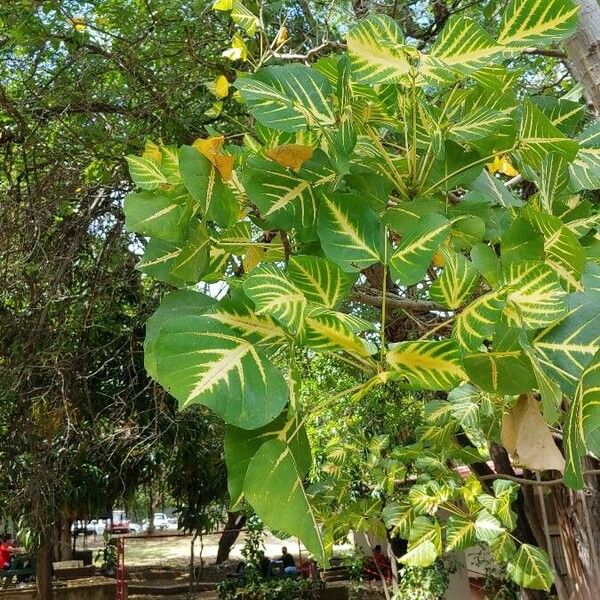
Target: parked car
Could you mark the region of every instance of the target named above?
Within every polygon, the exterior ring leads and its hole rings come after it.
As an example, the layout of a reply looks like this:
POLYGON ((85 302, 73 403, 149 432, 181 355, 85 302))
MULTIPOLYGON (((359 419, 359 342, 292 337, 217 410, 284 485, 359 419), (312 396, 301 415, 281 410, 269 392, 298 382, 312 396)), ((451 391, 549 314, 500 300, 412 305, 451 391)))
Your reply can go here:
POLYGON ((143 531, 143 526, 137 523, 133 522, 129 522, 129 533, 139 533, 143 531))
POLYGON ((128 519, 124 510, 113 510, 112 520, 109 531, 113 534, 124 534, 129 533, 130 528, 128 519))
MULTIPOLYGON (((169 528, 169 522, 167 516, 163 513, 155 513, 153 522, 155 530, 164 530, 169 528)), ((148 530, 149 526, 149 521, 150 520, 146 519, 142 522, 142 526, 144 530, 148 530)))
POLYGON ((168 517, 167 522, 168 520, 168 524, 167 529, 172 530, 178 530, 178 521, 177 517, 168 517))
POLYGON ((87 524, 86 529, 88 535, 95 535, 102 536, 107 526, 105 520, 99 519, 91 519, 87 524))

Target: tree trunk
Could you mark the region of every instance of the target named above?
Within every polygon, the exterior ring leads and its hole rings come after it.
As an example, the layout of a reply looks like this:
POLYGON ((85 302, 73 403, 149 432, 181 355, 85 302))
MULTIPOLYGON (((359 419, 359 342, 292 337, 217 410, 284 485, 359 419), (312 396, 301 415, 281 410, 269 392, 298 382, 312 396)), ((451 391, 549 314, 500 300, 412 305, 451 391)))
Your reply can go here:
POLYGON ((36 555, 36 584, 37 600, 52 600, 52 567, 51 554, 52 546, 50 542, 46 541, 36 555))
POLYGON ((70 533, 71 525, 71 520, 67 518, 62 518, 59 527, 56 553, 58 561, 66 561, 72 559, 71 532, 70 533))
POLYGON ((574 0, 580 6, 579 17, 579 22, 576 34, 564 44, 572 64, 575 76, 582 85, 586 99, 596 113, 600 112, 600 6, 597 0, 574 0))
POLYGON ((245 516, 237 512, 228 512, 228 519, 223 532, 219 541, 216 565, 228 560, 230 552, 238 537, 241 529, 244 525, 246 520, 245 516))
MULTIPOLYGON (((588 494, 583 491, 572 490, 559 485, 552 494, 555 506, 560 534, 570 587, 570 599, 575 600, 593 600, 598 598, 600 586, 600 537, 598 533, 598 525, 600 521, 600 500, 598 493, 588 494)), ((592 477, 587 479, 589 487, 594 490, 598 490, 598 477, 592 477)))

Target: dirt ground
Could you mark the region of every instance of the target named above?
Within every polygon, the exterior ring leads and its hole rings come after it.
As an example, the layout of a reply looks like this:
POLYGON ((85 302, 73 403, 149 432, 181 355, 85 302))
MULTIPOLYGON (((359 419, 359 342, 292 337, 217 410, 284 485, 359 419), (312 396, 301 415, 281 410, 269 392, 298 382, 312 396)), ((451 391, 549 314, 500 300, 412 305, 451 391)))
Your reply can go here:
MULTIPOLYGON (((143 534, 125 536, 125 554, 126 564, 130 566, 147 566, 184 567, 189 564, 192 536, 172 535, 176 532, 167 532, 159 537, 147 539, 143 534)), ((263 541, 266 557, 274 559, 280 556, 282 546, 286 546, 296 559, 306 559, 308 554, 304 546, 295 538, 281 540, 266 532, 263 541)), ((200 538, 195 541, 195 561, 199 562, 201 553, 203 560, 207 563, 214 563, 217 554, 219 534, 204 536, 202 549, 200 538)), ((89 536, 77 539, 77 549, 86 549, 99 550, 104 546, 102 536, 89 536)), ((241 551, 244 543, 244 535, 242 531, 230 555, 230 561, 238 561, 242 559, 241 551)), ((349 544, 335 547, 335 552, 339 554, 350 551, 352 547, 349 544)))

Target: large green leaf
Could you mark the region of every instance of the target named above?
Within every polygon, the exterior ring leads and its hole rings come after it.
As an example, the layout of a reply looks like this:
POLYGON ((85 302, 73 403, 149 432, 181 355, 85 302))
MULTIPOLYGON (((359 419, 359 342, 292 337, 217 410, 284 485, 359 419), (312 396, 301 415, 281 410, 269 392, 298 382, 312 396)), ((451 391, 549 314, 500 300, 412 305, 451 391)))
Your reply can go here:
POLYGON ((412 566, 423 567, 431 566, 442 552, 442 536, 440 524, 437 520, 426 517, 418 517, 413 520, 408 542, 408 552, 398 560, 402 563, 412 566))
POLYGON ((287 342, 286 331, 269 315, 257 315, 254 304, 247 296, 240 291, 236 291, 231 296, 220 301, 208 316, 222 324, 230 327, 243 337, 252 343, 269 351, 278 349, 287 342))
POLYGON ((136 266, 137 269, 158 280, 177 286, 182 284, 181 280, 177 279, 172 273, 172 269, 178 256, 181 252, 181 245, 177 245, 171 242, 167 242, 156 238, 151 238, 146 245, 145 252, 142 259, 136 266))
POLYGON ((126 196, 124 202, 124 211, 126 219, 126 226, 128 230, 148 236, 175 243, 184 241, 187 237, 189 220, 192 212, 187 200, 187 194, 175 192, 153 192, 146 191, 138 193, 131 193, 126 196))
POLYGON ((448 517, 446 528, 446 536, 447 550, 460 550, 476 544, 475 530, 475 526, 472 520, 467 517, 452 515, 448 517))
POLYGON ((444 262, 444 269, 442 275, 435 280, 430 289, 430 295, 432 300, 450 309, 455 309, 461 306, 469 297, 473 292, 479 278, 479 274, 473 267, 469 261, 461 254, 451 251, 443 252, 444 262))
POLYGON ((160 169, 158 165, 154 160, 134 155, 129 155, 126 157, 129 167, 129 171, 132 179, 137 186, 145 190, 156 190, 159 186, 167 183, 167 179, 160 169))
POLYGON ((458 316, 453 332, 453 336, 464 350, 478 350, 484 339, 490 339, 493 333, 506 301, 506 292, 502 290, 497 290, 484 295, 471 302, 458 316))
POLYGON ((306 318, 306 343, 312 348, 319 351, 336 350, 341 350, 361 356, 367 356, 375 352, 375 348, 368 344, 358 337, 347 315, 333 311, 324 311, 320 310, 306 318))
POLYGON ((347 295, 351 286, 351 279, 338 265, 331 261, 321 257, 295 255, 288 260, 287 273, 289 278, 304 295, 308 301, 328 308, 335 309, 347 295))
POLYGON ((526 544, 522 544, 515 555, 508 564, 507 570, 512 580, 522 587, 549 591, 554 580, 554 576, 546 553, 537 547, 526 544))
POLYGON ((414 229, 405 235, 391 257, 389 262, 392 276, 394 280, 403 285, 409 285, 414 284, 421 280, 427 269, 434 253, 447 237, 450 229, 450 223, 443 215, 431 214, 420 219, 414 229))
POLYGON ((393 369, 401 375, 399 380, 416 389, 443 390, 451 390, 467 378, 462 366, 460 350, 458 344, 452 340, 443 341, 426 341, 404 342, 393 344, 387 354, 386 359, 393 369))
POLYGON ((498 130, 507 125, 512 123, 512 118, 505 114, 496 110, 485 107, 479 107, 474 110, 468 112, 455 122, 451 124, 448 130, 448 138, 460 143, 467 143, 486 138, 495 134, 498 130))
POLYGON ((188 240, 175 260, 172 272, 174 275, 183 281, 190 284, 197 283, 203 275, 209 271, 210 263, 210 249, 211 243, 204 223, 197 223, 192 230, 188 240))
MULTIPOLYGON (((482 28, 472 19, 459 15, 454 15, 449 19, 430 50, 429 56, 425 56, 425 72, 429 75, 431 70, 441 70, 450 68, 465 75, 484 66, 497 59, 501 58, 503 49, 492 37, 489 33, 482 28)), ((440 74, 436 77, 447 77, 447 74, 440 74)))
POLYGON ((228 489, 231 500, 231 510, 236 510, 239 506, 243 496, 244 483, 248 467, 251 460, 264 442, 283 436, 291 451, 300 477, 304 477, 308 473, 312 461, 309 441, 304 427, 299 427, 298 417, 290 411, 285 411, 271 423, 261 428, 249 431, 232 426, 227 426, 224 442, 224 449, 228 473, 228 489))
MULTIPOLYGON (((532 102, 525 100, 523 107, 523 111, 519 133, 518 154, 520 158, 526 165, 535 169, 539 169, 548 154, 554 153, 568 162, 572 161, 575 157, 579 148, 578 142, 569 138, 553 125, 549 119, 532 102)), ((543 0, 535 0, 540 2, 543 0)))
POLYGON ((239 204, 229 187, 224 183, 218 171, 208 159, 192 146, 183 146, 180 150, 180 169, 184 184, 191 195, 196 201, 201 214, 208 219, 214 220, 223 227, 232 226, 237 220, 239 213, 239 204))
POLYGON ((377 214, 366 205, 359 196, 352 194, 335 193, 324 196, 319 209, 318 224, 318 233, 324 251, 328 258, 335 262, 345 271, 358 271, 380 261, 383 256, 383 227, 377 214))
POLYGON ((465 356, 463 361, 464 367, 471 381, 486 391, 510 395, 514 395, 530 391, 536 384, 529 360, 523 352, 514 349, 514 351, 473 353, 465 356))
POLYGON ((571 0, 512 0, 502 15, 498 42, 504 45, 523 47, 545 44, 566 38, 574 33, 577 25, 577 5, 571 0))
POLYGON ((360 83, 381 84, 398 82, 409 70, 409 64, 404 43, 404 36, 395 21, 386 15, 376 14, 362 19, 350 32, 347 37, 348 53, 352 68, 352 77, 360 83))
POLYGON ((307 300, 300 290, 291 282, 281 270, 272 265, 266 264, 255 268, 244 283, 244 291, 255 304, 257 314, 271 316, 288 328, 292 333, 297 334, 303 329, 307 300))
POLYGON ((479 513, 475 522, 475 535, 478 540, 489 543, 504 531, 504 529, 500 521, 493 516, 485 509, 479 513))
POLYGON ((311 228, 315 224, 319 201, 319 188, 334 178, 336 174, 327 167, 324 161, 320 162, 315 161, 312 170, 305 167, 298 173, 283 167, 273 161, 260 157, 252 157, 249 161, 243 175, 243 183, 249 198, 259 209, 262 218, 276 227, 287 229, 294 228, 303 230, 311 228))
POLYGON ((600 148, 581 148, 569 168, 570 174, 570 186, 573 191, 590 190, 595 190, 600 188, 600 148))
POLYGON ((591 361, 600 348, 600 312, 598 308, 600 297, 597 292, 589 291, 572 293, 567 299, 568 314, 561 320, 541 331, 535 339, 533 345, 539 357, 540 366, 552 380, 558 383, 564 393, 571 396, 580 378, 582 371, 591 361))
POLYGON ((504 311, 504 315, 510 326, 537 329, 544 327, 558 320, 567 313, 566 300, 567 293, 561 287, 557 276, 550 266, 544 263, 532 261, 515 262, 504 266, 504 277, 507 288, 507 301, 504 311))
POLYGON ((588 449, 596 455, 600 454, 600 444, 598 440, 597 433, 600 426, 600 350, 590 364, 586 367, 581 376, 567 414, 564 429, 564 443, 566 459, 566 468, 564 477, 565 483, 571 487, 582 489, 585 484, 582 473, 580 461, 588 449))
POLYGON ((158 308, 146 323, 146 333, 144 345, 144 364, 147 371, 153 378, 157 379, 157 369, 155 353, 155 342, 161 327, 170 319, 177 316, 194 315, 204 314, 211 310, 216 301, 212 298, 203 294, 189 290, 177 290, 166 295, 162 300, 158 308))
POLYGON ((289 445, 278 439, 272 439, 264 443, 249 463, 244 484, 244 494, 260 518, 273 530, 279 530, 298 537, 321 565, 326 564, 326 554, 319 527, 303 486, 301 473, 289 445))
POLYGON ((156 339, 155 347, 158 380, 184 407, 192 402, 199 402, 208 406, 218 414, 228 423, 246 429, 254 429, 268 423, 280 414, 288 399, 288 388, 279 370, 249 341, 241 337, 228 327, 207 316, 178 316, 163 325, 156 339))
POLYGON ((270 128, 290 132, 302 130, 308 127, 323 125, 333 125, 335 121, 330 98, 332 91, 329 81, 315 69, 298 64, 283 66, 272 66, 264 68, 251 76, 240 77, 236 80, 235 85, 246 102, 252 115, 261 123, 270 128))

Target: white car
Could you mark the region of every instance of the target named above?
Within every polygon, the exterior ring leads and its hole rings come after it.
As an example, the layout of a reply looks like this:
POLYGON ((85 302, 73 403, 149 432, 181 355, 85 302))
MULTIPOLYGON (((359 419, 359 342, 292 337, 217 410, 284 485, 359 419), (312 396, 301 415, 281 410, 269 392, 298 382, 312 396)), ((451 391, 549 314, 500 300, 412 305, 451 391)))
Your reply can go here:
MULTIPOLYGON (((169 521, 167 517, 164 513, 155 513, 153 522, 155 530, 164 530, 169 528, 169 521)), ((142 526, 144 530, 148 530, 149 526, 149 520, 147 519, 143 521, 142 526)))

